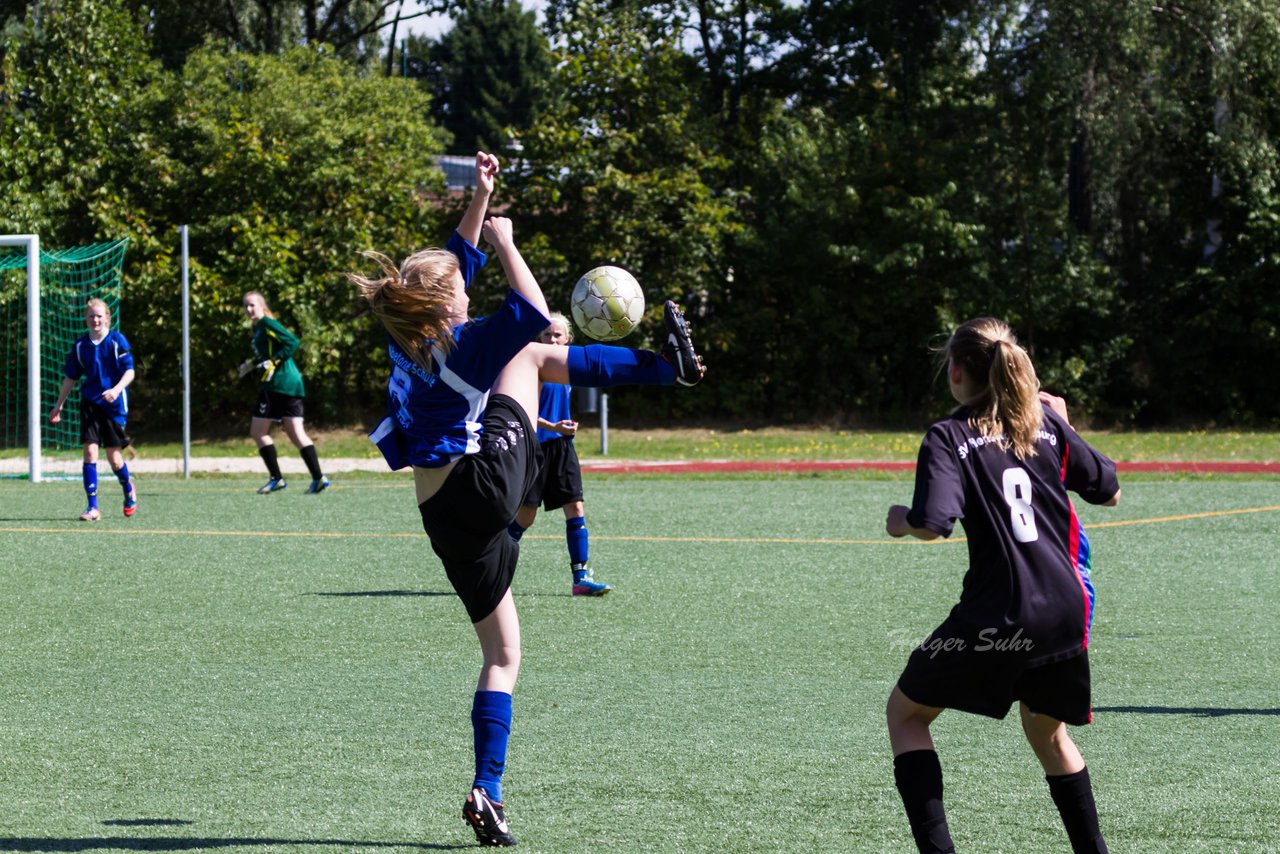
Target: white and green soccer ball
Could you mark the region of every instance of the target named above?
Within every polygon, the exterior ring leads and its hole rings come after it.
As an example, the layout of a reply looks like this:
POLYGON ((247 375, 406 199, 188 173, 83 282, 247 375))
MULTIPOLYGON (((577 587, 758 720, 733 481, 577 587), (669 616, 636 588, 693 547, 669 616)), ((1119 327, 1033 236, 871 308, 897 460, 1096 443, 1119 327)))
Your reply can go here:
POLYGON ((623 268, 605 265, 591 269, 577 281, 572 294, 570 306, 575 324, 589 337, 602 341, 618 340, 630 333, 642 318, 645 306, 643 291, 635 278, 623 268))

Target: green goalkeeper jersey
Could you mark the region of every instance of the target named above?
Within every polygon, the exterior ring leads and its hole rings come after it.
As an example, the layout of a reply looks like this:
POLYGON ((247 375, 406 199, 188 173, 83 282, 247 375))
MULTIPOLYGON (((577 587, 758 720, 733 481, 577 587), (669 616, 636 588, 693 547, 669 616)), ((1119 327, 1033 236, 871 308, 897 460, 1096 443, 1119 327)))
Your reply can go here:
POLYGON ((300 398, 305 396, 303 378, 292 357, 299 347, 300 340, 273 318, 264 316, 254 326, 252 342, 255 360, 260 363, 264 361, 271 362, 274 367, 263 370, 261 380, 266 388, 277 394, 300 398))

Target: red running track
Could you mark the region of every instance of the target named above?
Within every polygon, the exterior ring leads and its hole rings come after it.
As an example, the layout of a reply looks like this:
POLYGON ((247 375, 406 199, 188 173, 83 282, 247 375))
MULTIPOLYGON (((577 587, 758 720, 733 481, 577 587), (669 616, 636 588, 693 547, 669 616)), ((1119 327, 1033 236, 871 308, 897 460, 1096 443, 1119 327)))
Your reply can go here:
MULTIPOLYGON (((909 471, 915 469, 915 462, 885 461, 734 461, 718 460, 696 461, 663 461, 659 462, 591 459, 582 461, 582 470, 598 474, 762 472, 791 473, 858 470, 909 471)), ((1201 461, 1177 462, 1118 462, 1118 472, 1207 473, 1280 474, 1280 462, 1223 462, 1201 461)))

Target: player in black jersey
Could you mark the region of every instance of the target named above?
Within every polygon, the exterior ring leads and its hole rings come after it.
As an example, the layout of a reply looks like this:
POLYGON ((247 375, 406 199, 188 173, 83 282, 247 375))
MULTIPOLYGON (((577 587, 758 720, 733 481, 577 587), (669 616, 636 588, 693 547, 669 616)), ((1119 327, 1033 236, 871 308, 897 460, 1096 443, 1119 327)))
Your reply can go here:
POLYGON ((961 406, 930 428, 920 448, 912 506, 891 506, 885 528, 894 537, 910 535, 926 540, 949 535, 959 518, 967 535, 969 562, 959 603, 911 656, 888 701, 887 716, 896 780, 920 852, 954 852, 942 800, 942 772, 928 727, 947 708, 1003 719, 1017 700, 1024 732, 1039 761, 1075 852, 1106 852, 1086 766, 1065 725, 1091 721, 1090 684, 1087 650, 1091 600, 1077 566, 1081 531, 1067 490, 1094 504, 1113 506, 1121 495, 1113 463, 1083 440, 1052 407, 1041 401, 1034 367, 1005 322, 982 317, 960 325, 943 350, 950 391, 961 406))

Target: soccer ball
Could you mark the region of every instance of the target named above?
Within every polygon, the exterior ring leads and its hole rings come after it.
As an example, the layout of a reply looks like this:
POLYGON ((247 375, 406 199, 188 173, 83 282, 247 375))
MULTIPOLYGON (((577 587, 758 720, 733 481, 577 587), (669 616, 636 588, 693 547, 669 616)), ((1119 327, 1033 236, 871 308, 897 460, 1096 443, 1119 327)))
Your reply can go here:
POLYGON ((587 272, 577 281, 572 294, 570 306, 574 322, 588 336, 601 341, 612 341, 623 337, 630 333, 643 316, 645 305, 643 292, 637 280, 627 271, 615 266, 599 266, 587 272))

